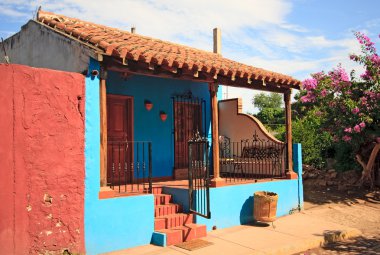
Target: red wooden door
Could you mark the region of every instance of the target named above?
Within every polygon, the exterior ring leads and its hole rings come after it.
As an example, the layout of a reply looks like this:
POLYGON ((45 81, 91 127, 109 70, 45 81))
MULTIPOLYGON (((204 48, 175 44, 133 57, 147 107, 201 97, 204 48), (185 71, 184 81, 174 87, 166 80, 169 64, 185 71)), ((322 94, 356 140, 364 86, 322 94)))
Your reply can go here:
POLYGON ((185 102, 174 102, 174 107, 175 113, 174 117, 175 133, 175 168, 179 169, 188 167, 188 141, 194 137, 197 132, 202 133, 202 109, 201 104, 197 104, 185 102))
POLYGON ((133 120, 133 116, 132 112, 133 102, 131 97, 111 95, 107 95, 107 136, 108 140, 107 153, 107 182, 115 185, 119 184, 130 183, 133 179, 133 139, 132 134, 133 120))

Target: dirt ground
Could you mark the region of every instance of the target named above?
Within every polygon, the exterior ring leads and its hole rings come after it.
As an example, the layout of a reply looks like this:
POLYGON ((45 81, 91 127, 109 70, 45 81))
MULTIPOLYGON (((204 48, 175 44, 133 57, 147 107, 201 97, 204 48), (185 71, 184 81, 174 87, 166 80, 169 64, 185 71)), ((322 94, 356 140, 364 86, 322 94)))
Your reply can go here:
POLYGON ((304 191, 305 209, 305 213, 319 217, 332 222, 356 228, 362 231, 363 235, 360 237, 345 241, 332 244, 328 244, 323 247, 306 251, 301 253, 296 253, 299 255, 342 254, 376 254, 380 255, 380 193, 379 189, 372 191, 352 187, 344 191, 339 190, 335 187, 321 186, 309 184, 305 181, 304 191))

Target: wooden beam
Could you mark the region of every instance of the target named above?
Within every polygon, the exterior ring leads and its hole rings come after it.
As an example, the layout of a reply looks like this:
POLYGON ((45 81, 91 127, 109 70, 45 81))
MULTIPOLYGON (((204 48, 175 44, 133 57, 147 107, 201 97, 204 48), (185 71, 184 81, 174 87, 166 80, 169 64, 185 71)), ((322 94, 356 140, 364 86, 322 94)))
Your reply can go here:
POLYGON ((185 72, 181 69, 175 69, 175 73, 173 73, 173 70, 166 70, 160 66, 155 66, 155 70, 151 70, 147 67, 142 66, 138 64, 132 63, 130 62, 128 66, 122 66, 116 63, 108 62, 107 65, 107 69, 111 71, 120 72, 126 72, 130 74, 144 75, 153 77, 164 78, 184 80, 188 80, 197 82, 208 83, 212 81, 208 79, 203 75, 201 75, 201 72, 198 72, 198 78, 194 77, 194 73, 190 72, 185 72))
POLYGON ((213 175, 214 173, 213 178, 211 181, 211 186, 214 187, 222 186, 224 185, 224 181, 220 176, 219 157, 220 159, 219 152, 219 138, 218 115, 218 102, 217 95, 218 85, 215 83, 210 83, 209 86, 210 95, 211 109, 211 117, 212 139, 212 143, 213 175))
POLYGON ((235 81, 233 81, 227 77, 223 77, 219 76, 217 80, 214 82, 216 82, 221 85, 225 85, 233 87, 246 88, 256 90, 271 92, 282 93, 284 93, 288 90, 283 88, 278 88, 278 87, 271 83, 266 83, 266 86, 263 86, 262 80, 251 80, 244 78, 236 77, 235 75, 235 81))
POLYGON ((107 114, 106 91, 106 71, 102 70, 100 80, 100 183, 101 187, 103 187, 107 185, 107 114))
POLYGON ((293 167, 292 148, 293 144, 292 139, 292 128, 291 107, 291 91, 290 89, 284 93, 285 112, 286 122, 286 170, 285 168, 287 178, 290 179, 296 179, 298 178, 297 174, 293 171, 293 167))
POLYGON ((188 80, 196 82, 209 83, 216 83, 229 86, 271 92, 281 93, 285 93, 289 88, 278 87, 276 83, 266 81, 266 86, 263 86, 263 80, 251 79, 243 78, 235 76, 235 80, 231 80, 231 77, 227 77, 213 73, 208 73, 201 71, 194 72, 193 70, 189 70, 182 68, 177 68, 175 73, 173 73, 173 67, 167 67, 164 65, 159 66, 155 65, 154 70, 149 70, 149 64, 135 61, 130 61, 127 67, 121 63, 116 62, 113 58, 107 57, 104 61, 106 65, 108 70, 119 72, 127 72, 132 74, 136 74, 149 76, 156 77, 173 79, 188 80))

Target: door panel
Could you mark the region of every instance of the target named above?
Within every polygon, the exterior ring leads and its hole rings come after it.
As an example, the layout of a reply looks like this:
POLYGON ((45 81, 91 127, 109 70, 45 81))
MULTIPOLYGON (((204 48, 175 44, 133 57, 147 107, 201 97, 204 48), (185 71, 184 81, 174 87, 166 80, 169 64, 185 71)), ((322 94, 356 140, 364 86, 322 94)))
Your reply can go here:
POLYGON ((132 109, 133 105, 132 98, 124 96, 107 95, 107 136, 108 140, 107 153, 107 182, 115 185, 133 182, 133 146, 131 142, 133 139, 132 134, 133 120, 132 109))

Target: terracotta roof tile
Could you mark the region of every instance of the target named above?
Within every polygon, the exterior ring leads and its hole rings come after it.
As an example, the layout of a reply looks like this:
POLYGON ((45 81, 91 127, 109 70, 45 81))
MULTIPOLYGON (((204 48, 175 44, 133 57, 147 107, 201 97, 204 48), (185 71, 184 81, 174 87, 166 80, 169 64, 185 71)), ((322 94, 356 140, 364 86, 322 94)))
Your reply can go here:
POLYGON ((264 80, 270 82, 275 82, 278 86, 283 87, 300 89, 300 82, 292 77, 243 64, 223 57, 217 54, 173 43, 147 37, 131 33, 117 29, 80 20, 40 10, 37 16, 38 21, 63 33, 75 37, 81 41, 92 45, 107 55, 124 60, 128 59, 161 65, 166 65, 171 68, 182 68, 186 67, 190 70, 197 71, 202 71, 214 75, 221 75, 234 80, 236 77, 248 79, 264 80))

